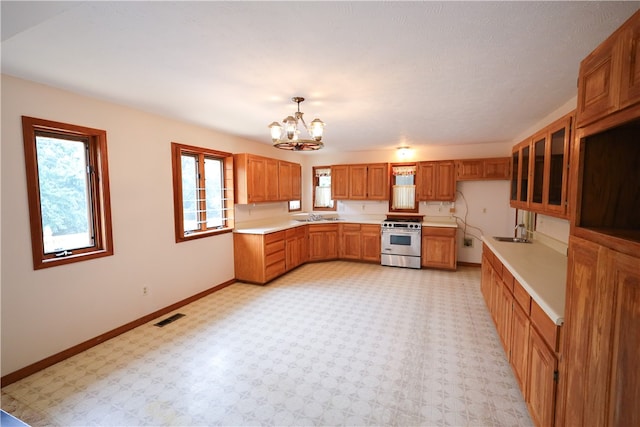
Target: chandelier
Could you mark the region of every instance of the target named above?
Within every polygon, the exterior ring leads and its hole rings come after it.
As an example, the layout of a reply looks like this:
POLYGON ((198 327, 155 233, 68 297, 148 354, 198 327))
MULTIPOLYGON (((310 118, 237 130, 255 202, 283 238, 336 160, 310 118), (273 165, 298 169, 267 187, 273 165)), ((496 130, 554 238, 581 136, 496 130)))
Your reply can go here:
POLYGON ((274 147, 279 149, 299 151, 309 151, 321 149, 325 146, 322 141, 323 129, 325 125, 320 119, 316 118, 307 126, 303 118, 303 114, 300 110, 300 103, 306 99, 302 97, 293 97, 292 101, 297 103, 298 107, 297 112, 292 116, 287 116, 283 121, 283 125, 277 122, 273 122, 269 126, 274 147), (302 123, 306 132, 310 138, 305 139, 300 136, 301 132, 298 128, 298 123, 302 123))

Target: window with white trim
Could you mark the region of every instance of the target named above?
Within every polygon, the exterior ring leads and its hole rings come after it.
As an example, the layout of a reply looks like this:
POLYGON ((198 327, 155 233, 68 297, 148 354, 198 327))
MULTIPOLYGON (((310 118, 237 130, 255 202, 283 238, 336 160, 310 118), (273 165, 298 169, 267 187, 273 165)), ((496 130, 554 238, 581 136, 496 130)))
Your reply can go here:
POLYGON ((234 225, 233 216, 233 158, 232 154, 215 150, 180 144, 173 142, 172 147, 172 155, 175 231, 176 242, 180 242, 193 239, 231 231, 234 225))

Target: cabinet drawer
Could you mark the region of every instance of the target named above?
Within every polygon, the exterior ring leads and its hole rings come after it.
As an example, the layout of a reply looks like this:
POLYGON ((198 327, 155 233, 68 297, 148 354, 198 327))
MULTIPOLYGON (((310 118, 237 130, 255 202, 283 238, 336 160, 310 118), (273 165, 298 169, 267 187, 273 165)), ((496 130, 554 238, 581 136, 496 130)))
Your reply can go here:
POLYGON ((360 224, 348 223, 344 223, 346 224, 341 224, 341 227, 343 231, 348 231, 346 232, 355 231, 359 231, 361 230, 361 226, 360 224))
POLYGON ((525 313, 529 316, 531 312, 531 298, 527 291, 526 291, 518 281, 518 280, 514 279, 514 286, 513 293, 516 300, 525 313))
POLYGON ((285 263, 284 260, 283 260, 267 266, 265 270, 265 277, 267 281, 268 281, 284 273, 286 269, 285 263))
POLYGON ((284 240, 285 238, 285 231, 279 231, 281 232, 270 233, 265 235, 264 239, 265 245, 268 245, 279 240, 284 240))
POLYGON ((452 227, 422 227, 422 236, 440 236, 451 237, 456 235, 457 229, 452 227))
POLYGON ((507 287, 512 294, 514 290, 514 284, 515 280, 513 276, 509 270, 503 264, 502 273, 502 280, 503 282, 507 287))
POLYGON ((534 300, 531 300, 531 321, 541 336, 550 348, 554 351, 558 352, 558 336, 559 328, 547 315, 534 300))
POLYGON ((285 258, 284 243, 283 241, 283 250, 279 251, 269 254, 266 255, 265 260, 265 264, 267 267, 272 265, 281 261, 284 262, 285 258))
POLYGON ((296 238, 297 237, 304 237, 306 229, 305 225, 302 227, 297 227, 290 229, 285 230, 285 233, 286 239, 296 238))
POLYGON ((274 254, 280 252, 284 252, 285 247, 285 243, 284 239, 279 241, 273 242, 265 245, 265 255, 268 257, 274 254))

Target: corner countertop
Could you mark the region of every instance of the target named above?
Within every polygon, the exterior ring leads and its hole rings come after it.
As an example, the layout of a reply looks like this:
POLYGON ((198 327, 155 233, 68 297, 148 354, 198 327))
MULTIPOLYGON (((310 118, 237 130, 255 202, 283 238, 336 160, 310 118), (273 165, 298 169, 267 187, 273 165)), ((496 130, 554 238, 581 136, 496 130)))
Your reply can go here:
MULTIPOLYGON (((342 216, 333 215, 318 221, 307 221, 303 219, 295 219, 291 217, 268 219, 237 224, 234 230, 235 233, 254 234, 266 234, 306 225, 318 224, 347 223, 374 224, 379 226, 386 217, 383 215, 342 216)), ((457 228, 457 223, 455 218, 445 217, 424 217, 422 224, 423 227, 444 227, 457 228)))
POLYGON ((522 243, 500 242, 491 237, 483 236, 482 240, 493 252, 502 263, 527 291, 533 299, 551 319, 557 325, 562 325, 564 321, 564 314, 566 287, 567 256, 536 240, 531 243, 522 243))

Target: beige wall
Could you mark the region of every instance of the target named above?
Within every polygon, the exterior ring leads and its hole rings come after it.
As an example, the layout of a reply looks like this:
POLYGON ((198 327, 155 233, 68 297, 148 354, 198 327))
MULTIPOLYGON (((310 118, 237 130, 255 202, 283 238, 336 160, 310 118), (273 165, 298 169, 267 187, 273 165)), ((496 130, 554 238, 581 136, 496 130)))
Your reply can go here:
POLYGON ((251 152, 296 161, 297 157, 268 146, 202 128, 3 75, 2 80, 2 259, 1 279, 2 293, 2 376, 228 280, 234 278, 232 234, 228 234, 177 244, 174 239, 174 230, 170 146, 173 141, 230 152, 251 152), (107 130, 115 256, 36 271, 32 264, 21 120, 22 115, 30 116, 107 130), (149 295, 142 296, 142 286, 150 287, 149 295))
MULTIPOLYGON (((303 167, 303 211, 311 208, 311 166, 332 164, 401 161, 395 151, 352 152, 327 150, 311 153, 292 153, 273 149, 269 145, 246 140, 207 129, 3 75, 2 79, 1 232, 2 251, 1 286, 2 376, 230 279, 234 278, 232 234, 227 234, 179 244, 174 242, 170 146, 172 141, 236 153, 248 152, 301 163, 303 167), (37 271, 32 267, 21 122, 21 115, 31 116, 107 130, 115 256, 37 271), (142 286, 150 288, 149 296, 142 296, 142 286)), ((509 207, 509 181, 459 183, 458 187, 465 199, 459 195, 455 204, 457 216, 466 217, 469 224, 480 228, 486 236, 512 232, 515 219, 514 210, 509 207)), ((408 160, 435 160, 482 157, 508 156, 514 143, 479 144, 460 146, 425 146, 416 150, 408 160)), ((239 219, 248 220, 287 215, 286 203, 271 203, 263 205, 240 206, 236 209, 239 219)), ((342 208, 344 212, 386 213, 388 204, 376 202, 345 202, 342 208)), ((459 236, 459 260, 480 263, 480 242, 476 240, 473 248, 462 248, 460 231, 459 236)), ((419 212, 429 215, 445 214, 439 203, 422 203, 419 212)), ((478 236, 479 230, 468 228, 469 233, 478 236)), ((553 119, 563 115, 561 111, 552 113, 553 119)), ((538 128, 552 121, 544 119, 538 128)), ((327 138, 327 145, 339 144, 327 138)))

